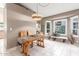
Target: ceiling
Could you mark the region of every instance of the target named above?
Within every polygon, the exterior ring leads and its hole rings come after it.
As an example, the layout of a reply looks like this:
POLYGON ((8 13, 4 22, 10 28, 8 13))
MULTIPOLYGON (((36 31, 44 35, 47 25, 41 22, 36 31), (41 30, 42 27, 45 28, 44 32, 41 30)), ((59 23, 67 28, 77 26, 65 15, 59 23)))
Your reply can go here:
MULTIPOLYGON (((47 4, 43 3, 39 4, 38 3, 38 7, 39 11, 38 9, 39 14, 43 16, 44 17, 45 17, 49 16, 54 15, 65 12, 77 9, 79 9, 79 3, 52 3, 48 4, 47 2, 47 4), (48 5, 44 7, 43 8, 44 5, 48 5), (41 5, 43 6, 40 6, 41 5)), ((37 7, 37 3, 22 3, 22 5, 36 12, 37 12, 37 8, 35 7, 37 7)))

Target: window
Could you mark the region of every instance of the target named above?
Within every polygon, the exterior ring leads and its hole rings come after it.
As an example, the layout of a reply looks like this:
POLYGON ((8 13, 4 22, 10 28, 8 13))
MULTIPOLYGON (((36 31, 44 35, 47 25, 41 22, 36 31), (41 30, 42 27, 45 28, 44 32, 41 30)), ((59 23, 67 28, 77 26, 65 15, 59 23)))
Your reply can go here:
POLYGON ((60 20, 55 20, 54 23, 54 33, 61 34, 61 35, 66 34, 67 34, 67 19, 62 19, 60 20))
POLYGON ((46 21, 45 26, 45 34, 47 34, 51 32, 52 28, 51 29, 52 25, 51 27, 51 21, 46 21))
POLYGON ((47 22, 47 33, 50 32, 50 22, 47 22))
POLYGON ((73 16, 75 17, 71 17, 71 33, 75 35, 78 35, 78 19, 79 21, 78 16, 73 16))

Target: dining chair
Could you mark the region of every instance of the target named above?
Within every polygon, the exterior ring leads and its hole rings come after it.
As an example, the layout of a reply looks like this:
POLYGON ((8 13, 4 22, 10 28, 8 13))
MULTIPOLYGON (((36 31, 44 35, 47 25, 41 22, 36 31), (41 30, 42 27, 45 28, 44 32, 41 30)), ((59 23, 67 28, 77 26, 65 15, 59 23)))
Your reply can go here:
POLYGON ((68 38, 68 39, 72 45, 73 44, 75 43, 75 37, 74 39, 73 35, 69 35, 68 38))
POLYGON ((44 44, 44 34, 41 32, 38 37, 37 41, 37 45, 43 47, 44 48, 45 47, 44 44))

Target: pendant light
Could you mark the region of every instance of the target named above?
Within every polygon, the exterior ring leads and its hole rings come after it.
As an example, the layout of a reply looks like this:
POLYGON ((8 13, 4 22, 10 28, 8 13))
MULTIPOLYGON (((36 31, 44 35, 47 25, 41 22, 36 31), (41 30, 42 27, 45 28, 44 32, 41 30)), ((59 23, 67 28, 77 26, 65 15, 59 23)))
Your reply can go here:
POLYGON ((37 12, 32 15, 32 19, 36 21, 40 21, 42 18, 42 16, 38 14, 38 4, 37 2, 36 9, 37 7, 37 12))

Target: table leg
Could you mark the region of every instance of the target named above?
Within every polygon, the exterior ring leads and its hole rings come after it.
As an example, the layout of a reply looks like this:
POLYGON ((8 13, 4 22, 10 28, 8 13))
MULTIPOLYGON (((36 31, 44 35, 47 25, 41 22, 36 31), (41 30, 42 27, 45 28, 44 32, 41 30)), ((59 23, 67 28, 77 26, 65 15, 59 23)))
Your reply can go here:
POLYGON ((33 41, 31 44, 31 49, 33 46, 33 41))
POLYGON ((50 40, 51 38, 49 35, 48 39, 50 40))
POLYGON ((65 40, 67 39, 63 39, 63 42, 67 41, 65 40))
POLYGON ((53 38, 54 42, 56 39, 57 38, 53 38))

